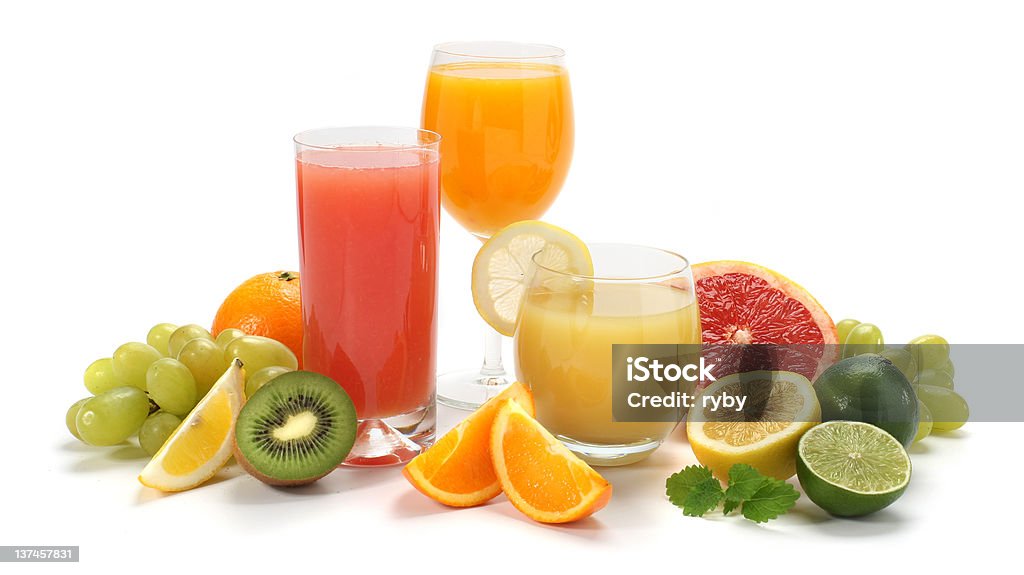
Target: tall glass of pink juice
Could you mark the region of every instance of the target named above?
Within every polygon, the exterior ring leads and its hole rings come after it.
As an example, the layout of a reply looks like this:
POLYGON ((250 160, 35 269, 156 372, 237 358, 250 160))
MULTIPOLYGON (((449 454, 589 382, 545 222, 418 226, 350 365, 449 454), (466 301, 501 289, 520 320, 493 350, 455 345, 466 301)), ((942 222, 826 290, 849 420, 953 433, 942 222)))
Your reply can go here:
POLYGON ((355 445, 345 464, 361 466, 398 464, 412 458, 434 439, 439 205, 438 167, 440 135, 411 128, 355 127, 311 130, 295 136, 303 323, 303 368, 326 375, 338 382, 352 398, 361 425, 355 445))

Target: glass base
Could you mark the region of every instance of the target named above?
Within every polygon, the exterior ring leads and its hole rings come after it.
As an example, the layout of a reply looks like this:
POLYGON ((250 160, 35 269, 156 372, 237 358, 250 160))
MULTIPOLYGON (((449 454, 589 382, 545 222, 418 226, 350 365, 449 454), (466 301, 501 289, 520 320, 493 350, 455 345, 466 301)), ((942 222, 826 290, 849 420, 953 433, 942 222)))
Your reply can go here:
POLYGON ((434 443, 436 428, 436 410, 433 400, 429 405, 408 413, 384 419, 367 419, 359 421, 354 446, 341 466, 352 467, 372 467, 396 465, 406 463, 434 443))
POLYGON ((661 441, 650 440, 631 444, 599 445, 583 443, 560 435, 555 436, 575 454, 590 465, 608 467, 629 465, 645 459, 661 445, 661 441))
POLYGON ((445 373, 438 376, 437 381, 437 399, 439 403, 451 407, 464 410, 475 410, 488 400, 502 392, 512 382, 503 369, 492 375, 486 375, 478 368, 445 373))

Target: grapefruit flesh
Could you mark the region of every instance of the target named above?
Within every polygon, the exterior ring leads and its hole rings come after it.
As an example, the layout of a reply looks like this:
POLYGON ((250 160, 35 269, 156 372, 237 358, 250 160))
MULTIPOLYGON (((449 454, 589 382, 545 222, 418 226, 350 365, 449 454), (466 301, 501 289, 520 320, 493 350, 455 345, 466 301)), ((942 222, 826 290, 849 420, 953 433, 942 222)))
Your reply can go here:
POLYGON ((717 356, 724 373, 765 369, 793 371, 813 380, 833 358, 838 337, 834 322, 818 301, 802 287, 774 271, 748 262, 730 261, 717 261, 693 265, 693 272, 700 313, 705 355, 717 356), (731 352, 728 344, 770 344, 756 347, 743 346, 731 352))

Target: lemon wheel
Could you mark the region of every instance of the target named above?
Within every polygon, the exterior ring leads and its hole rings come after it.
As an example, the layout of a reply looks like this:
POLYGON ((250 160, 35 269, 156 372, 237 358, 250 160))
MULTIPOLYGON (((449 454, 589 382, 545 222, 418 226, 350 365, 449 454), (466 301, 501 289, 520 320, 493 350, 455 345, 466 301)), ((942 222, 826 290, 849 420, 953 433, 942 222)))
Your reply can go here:
POLYGON ((531 278, 531 271, 536 262, 551 270, 582 275, 593 275, 593 265, 589 251, 584 242, 564 229, 541 221, 527 220, 509 225, 490 238, 482 247, 475 258, 472 275, 472 290, 475 307, 483 319, 500 334, 510 337, 514 334, 522 302, 531 278))

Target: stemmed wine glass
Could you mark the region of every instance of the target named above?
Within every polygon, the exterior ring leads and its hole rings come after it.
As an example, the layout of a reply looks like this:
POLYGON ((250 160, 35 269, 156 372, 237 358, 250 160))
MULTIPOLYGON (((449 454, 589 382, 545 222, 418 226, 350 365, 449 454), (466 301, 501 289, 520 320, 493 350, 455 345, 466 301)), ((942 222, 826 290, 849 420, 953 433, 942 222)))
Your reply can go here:
MULTIPOLYGON (((569 169, 573 149, 574 123, 570 87, 563 49, 548 45, 493 41, 448 43, 435 46, 424 97, 421 127, 441 134, 440 184, 442 205, 459 224, 482 241, 509 224, 542 216, 558 196, 569 169)), ((510 382, 502 363, 500 334, 487 326, 483 366, 439 375, 437 383, 438 402, 458 408, 474 409, 498 393, 510 382)))

